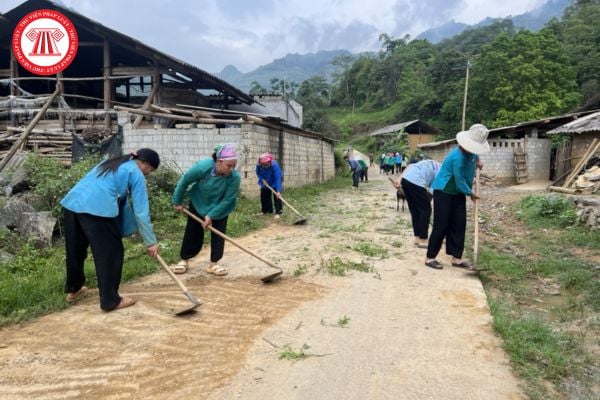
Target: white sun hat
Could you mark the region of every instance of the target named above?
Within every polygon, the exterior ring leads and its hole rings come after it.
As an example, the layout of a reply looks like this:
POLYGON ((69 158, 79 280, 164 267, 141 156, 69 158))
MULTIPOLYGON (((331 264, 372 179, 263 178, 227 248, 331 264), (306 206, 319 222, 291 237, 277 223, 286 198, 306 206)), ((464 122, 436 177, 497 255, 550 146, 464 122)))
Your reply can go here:
POLYGON ((490 147, 487 141, 489 131, 483 124, 475 124, 470 127, 468 131, 461 131, 456 135, 456 139, 459 145, 467 151, 471 153, 479 155, 488 153, 490 151, 490 147))

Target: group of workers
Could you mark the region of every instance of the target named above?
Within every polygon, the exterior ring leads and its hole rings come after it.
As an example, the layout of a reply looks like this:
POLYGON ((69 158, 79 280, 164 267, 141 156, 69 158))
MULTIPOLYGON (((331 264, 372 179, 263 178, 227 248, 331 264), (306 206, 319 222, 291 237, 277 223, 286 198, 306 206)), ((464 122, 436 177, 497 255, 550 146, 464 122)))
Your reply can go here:
MULTIPOLYGON (((133 153, 108 159, 100 163, 87 173, 67 194, 60 202, 64 209, 66 262, 65 300, 73 303, 88 289, 85 285, 84 263, 90 247, 94 258, 101 309, 107 312, 135 305, 135 299, 119 295, 124 258, 123 237, 138 231, 150 257, 158 257, 159 246, 151 224, 146 178, 161 165, 159 155, 152 149, 143 148, 133 153)), ((466 223, 466 196, 475 202, 480 196, 471 189, 476 169, 484 167, 478 155, 489 152, 487 127, 476 123, 469 130, 458 133, 456 137, 458 146, 449 153, 441 164, 433 160, 423 160, 409 165, 395 182, 395 186, 403 189, 411 215, 415 246, 427 249, 425 265, 438 270, 444 267, 436 258, 445 239, 447 255, 452 256, 451 265, 471 269, 471 264, 463 258, 466 223), (434 214, 432 233, 427 237, 433 200, 434 214)), ((189 197, 188 211, 201 221, 188 215, 180 250, 180 260, 173 268, 173 272, 180 274, 187 272, 190 259, 198 255, 202 247, 205 229, 212 227, 225 234, 229 214, 235 209, 241 181, 240 175, 236 168, 238 155, 232 144, 220 144, 215 147, 211 157, 199 161, 181 176, 172 194, 172 203, 175 210, 183 212, 185 195, 189 197)), ((265 153, 259 156, 255 171, 260 191, 261 213, 279 218, 282 213, 281 197, 283 174, 272 154, 265 153)), ((224 242, 222 236, 212 234, 211 239, 210 261, 205 272, 218 276, 226 275, 228 271, 217 263, 223 258, 224 242)), ((360 177, 368 180, 366 163, 361 164, 353 158, 345 156, 352 171, 353 188, 357 188, 360 177)))
MULTIPOLYGON (((93 168, 74 186, 60 202, 64 209, 65 229, 66 273, 65 293, 67 302, 76 302, 87 290, 85 283, 84 264, 89 247, 94 258, 101 309, 107 312, 135 305, 135 299, 118 294, 124 261, 124 246, 121 238, 138 231, 145 245, 149 256, 155 258, 159 253, 159 246, 151 224, 146 178, 160 166, 160 157, 153 149, 143 148, 132 153, 107 159, 93 168)), ((180 177, 172 196, 172 203, 175 210, 183 212, 185 195, 189 197, 188 211, 204 222, 188 216, 180 250, 180 260, 173 268, 173 272, 180 274, 187 272, 189 260, 197 255, 202 248, 205 228, 212 227, 225 234, 229 215, 235 208, 242 177, 236 169, 238 156, 232 144, 220 144, 215 147, 211 157, 199 161, 180 177)), ((275 213, 275 218, 279 218, 282 213, 281 197, 283 173, 271 153, 265 153, 260 156, 256 165, 256 175, 260 190, 261 212, 266 215, 275 213)), ((218 276, 227 275, 227 270, 218 264, 224 253, 224 239, 218 235, 211 234, 210 262, 205 272, 218 276)))

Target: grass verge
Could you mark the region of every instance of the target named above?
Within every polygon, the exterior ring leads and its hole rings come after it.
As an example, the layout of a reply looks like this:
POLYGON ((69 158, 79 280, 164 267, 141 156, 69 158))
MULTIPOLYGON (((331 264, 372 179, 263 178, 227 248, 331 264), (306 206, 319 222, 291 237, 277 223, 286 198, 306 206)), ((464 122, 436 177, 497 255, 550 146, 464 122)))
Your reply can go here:
POLYGON ((594 398, 594 392, 600 383, 600 362, 597 343, 600 324, 598 319, 600 283, 599 268, 586 258, 577 256, 581 250, 596 248, 597 233, 587 231, 574 223, 568 201, 554 196, 548 200, 531 196, 524 199, 515 209, 515 215, 523 220, 514 222, 523 226, 510 232, 500 232, 507 240, 481 247, 479 264, 490 269, 482 274, 481 279, 487 293, 495 329, 503 339, 505 348, 515 370, 526 382, 525 392, 533 400, 570 398, 583 399, 594 398))

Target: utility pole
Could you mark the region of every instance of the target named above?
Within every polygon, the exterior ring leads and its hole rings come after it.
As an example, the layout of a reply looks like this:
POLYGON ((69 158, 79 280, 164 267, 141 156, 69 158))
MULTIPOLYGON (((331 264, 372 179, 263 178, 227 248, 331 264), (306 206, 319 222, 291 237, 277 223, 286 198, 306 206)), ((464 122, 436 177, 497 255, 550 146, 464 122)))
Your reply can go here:
POLYGON ((468 86, 469 74, 470 62, 471 61, 467 60, 466 73, 465 83, 464 94, 463 102, 462 117, 461 131, 465 131, 465 120, 466 110, 467 100, 468 86))

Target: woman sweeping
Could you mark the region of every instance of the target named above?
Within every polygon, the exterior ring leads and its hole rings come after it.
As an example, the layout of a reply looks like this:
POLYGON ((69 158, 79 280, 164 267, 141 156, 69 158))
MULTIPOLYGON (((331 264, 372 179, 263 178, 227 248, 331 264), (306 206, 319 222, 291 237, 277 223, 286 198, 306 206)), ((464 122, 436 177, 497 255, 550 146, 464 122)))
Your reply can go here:
POLYGON ((262 153, 259 158, 255 170, 258 180, 258 184, 260 188, 260 194, 261 210, 262 214, 273 214, 273 204, 275 209, 275 219, 279 219, 282 213, 283 204, 281 198, 282 185, 283 175, 279 165, 271 153, 262 153), (263 179, 270 187, 270 188, 264 184, 263 179), (275 192, 276 193, 271 192, 271 187, 275 192))
POLYGON ((137 152, 105 160, 90 171, 74 186, 60 202, 64 209, 66 264, 66 282, 65 286, 66 300, 72 302, 78 299, 85 291, 84 261, 87 257, 87 247, 91 247, 96 269, 101 309, 107 311, 128 307, 135 304, 135 300, 128 297, 121 297, 118 292, 121 279, 124 257, 124 247, 121 238, 138 230, 143 239, 149 256, 154 257, 158 254, 158 244, 150 221, 148 196, 145 177, 158 168, 160 161, 158 154, 150 149, 139 149, 137 152))
POLYGON ((451 262, 452 267, 471 268, 471 264, 463 258, 466 224, 466 196, 470 197, 473 202, 479 199, 479 195, 471 190, 476 168, 482 169, 483 165, 478 155, 487 153, 490 149, 487 139, 488 130, 484 125, 475 124, 467 131, 459 132, 456 137, 458 144, 446 157, 432 184, 434 205, 434 219, 432 231, 428 244, 425 265, 435 269, 442 269, 443 265, 436 259, 445 238, 446 244, 446 253, 452 257, 451 262))
MULTIPOLYGON (((226 233, 228 215, 235 209, 241 181, 239 172, 235 170, 237 163, 237 155, 232 144, 221 144, 216 146, 211 158, 201 160, 189 169, 179 180, 172 197, 173 206, 178 212, 183 210, 183 203, 186 191, 190 199, 189 208, 190 212, 204 220, 204 226, 192 218, 188 217, 180 252, 180 262, 173 268, 173 272, 180 274, 187 272, 189 265, 189 260, 199 253, 203 244, 205 226, 212 226, 222 233, 226 233)), ((223 258, 224 248, 224 239, 217 235, 211 233, 211 245, 210 262, 206 272, 222 277, 228 273, 226 269, 217 264, 223 258)))

